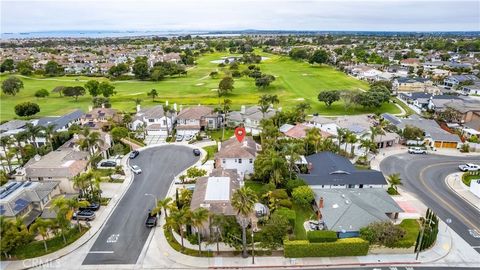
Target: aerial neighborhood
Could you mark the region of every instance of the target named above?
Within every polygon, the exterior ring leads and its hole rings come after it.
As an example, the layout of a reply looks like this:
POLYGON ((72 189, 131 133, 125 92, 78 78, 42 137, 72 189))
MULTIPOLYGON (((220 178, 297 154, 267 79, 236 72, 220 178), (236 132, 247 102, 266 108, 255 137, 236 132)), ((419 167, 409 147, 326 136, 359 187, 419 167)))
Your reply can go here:
MULTIPOLYGON (((1 233, 1 258, 7 269, 23 269, 20 261, 40 257, 66 267, 70 262, 81 267, 143 266, 151 269, 229 267, 314 267, 339 260, 346 265, 378 263, 406 265, 450 258, 464 252, 463 265, 480 265, 480 208, 480 42, 477 35, 427 34, 384 35, 337 33, 317 34, 299 33, 287 34, 267 34, 146 36, 118 38, 14 38, 1 40, 0 207, 1 233)), ((46 262, 40 260, 27 267, 35 267, 46 262)))

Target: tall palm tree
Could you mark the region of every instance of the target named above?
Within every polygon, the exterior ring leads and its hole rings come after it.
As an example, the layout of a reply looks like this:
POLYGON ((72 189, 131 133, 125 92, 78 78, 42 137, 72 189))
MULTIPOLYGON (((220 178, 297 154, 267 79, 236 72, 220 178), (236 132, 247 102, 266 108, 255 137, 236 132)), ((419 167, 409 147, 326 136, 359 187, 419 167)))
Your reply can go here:
POLYGON ((84 196, 86 193, 86 189, 88 188, 89 180, 86 176, 88 175, 84 173, 76 176, 73 179, 73 186, 80 191, 80 194, 84 196))
POLYGON ((167 220, 165 226, 173 230, 178 230, 181 237, 181 243, 183 249, 184 247, 184 231, 183 226, 187 223, 187 219, 189 215, 190 210, 187 208, 183 208, 176 211, 172 211, 170 216, 167 220))
POLYGON ((367 158, 368 152, 375 147, 374 143, 369 139, 361 139, 360 142, 360 147, 364 149, 365 149, 364 154, 365 161, 367 158))
POLYGON ((37 218, 33 224, 29 227, 30 232, 34 234, 37 233, 41 235, 43 240, 45 251, 46 252, 48 251, 48 247, 47 244, 46 239, 48 236, 48 232, 51 227, 53 227, 53 222, 50 220, 43 219, 41 218, 37 218))
POLYGON ((354 136, 354 133, 351 131, 347 129, 345 129, 345 132, 343 138, 343 143, 345 143, 345 148, 344 150, 346 154, 347 152, 348 142, 348 138, 354 136))
POLYGON ((42 136, 43 131, 43 127, 41 126, 35 126, 31 123, 26 123, 25 128, 26 128, 25 130, 35 149, 36 153, 38 153, 38 146, 36 142, 36 138, 42 136))
POLYGON ((9 173, 12 173, 12 161, 15 156, 16 156, 15 151, 16 150, 12 149, 8 151, 7 152, 5 155, 5 159, 7 162, 8 167, 9 169, 9 173))
POLYGON ((219 239, 221 231, 225 225, 226 223, 225 216, 222 214, 212 214, 210 217, 211 222, 210 223, 210 227, 211 227, 210 231, 211 231, 210 235, 214 234, 215 236, 215 240, 217 248, 217 254, 219 254, 219 239), (216 232, 212 233, 212 229, 216 230, 214 231, 216 232))
POLYGON ((8 153, 7 152, 7 147, 10 147, 11 143, 12 145, 12 140, 10 136, 5 136, 0 138, 0 145, 2 148, 4 154, 8 153))
POLYGON ((225 126, 227 123, 228 114, 230 110, 232 102, 230 99, 224 99, 222 105, 222 111, 224 115, 224 120, 223 118, 224 123, 222 125, 222 141, 224 140, 225 128, 225 126))
POLYGON ((402 184, 400 174, 398 173, 394 173, 396 174, 392 174, 387 177, 388 182, 390 183, 393 188, 397 191, 397 186, 402 184))
POLYGON ((103 145, 104 143, 104 142, 101 137, 101 134, 98 132, 91 132, 86 138, 86 139, 88 142, 89 148, 90 146, 89 153, 90 151, 92 156, 95 152, 95 147, 99 147, 103 145))
MULTIPOLYGON (((165 119, 166 126, 167 132, 167 139, 170 135, 168 120, 170 114, 171 117, 174 111, 175 112, 171 106, 166 104, 164 104, 163 107, 165 119)), ((173 120, 172 123, 173 125, 173 120)))
POLYGON ((380 130, 377 126, 373 126, 371 127, 370 128, 370 140, 373 142, 375 142, 375 137, 380 134, 380 130))
POLYGON ((268 179, 272 183, 276 185, 280 185, 284 178, 286 171, 287 165, 286 161, 284 157, 279 155, 279 153, 273 149, 266 149, 265 152, 260 155, 255 162, 260 170, 259 174, 265 176, 265 179, 268 179))
POLYGON ((350 143, 350 148, 351 152, 350 154, 352 158, 354 155, 354 149, 355 149, 354 145, 358 140, 357 136, 353 133, 351 133, 347 135, 346 140, 346 144, 350 143))
POLYGON ((287 161, 289 169, 290 179, 292 178, 292 174, 295 172, 296 166, 296 162, 300 159, 300 155, 304 153, 303 144, 299 143, 292 142, 285 145, 282 152, 286 155, 284 156, 289 156, 289 158, 287 161))
MULTIPOLYGON (((312 129, 308 129, 306 135, 306 142, 305 144, 308 149, 308 147, 311 142, 314 146, 314 149, 315 153, 318 153, 318 146, 321 142, 322 141, 322 137, 320 129, 316 128, 310 128, 312 129)), ((307 148, 307 154, 309 154, 310 153, 307 148)))
MULTIPOLYGON (((67 199, 66 202, 67 205, 70 209, 73 212, 77 211, 79 208, 83 207, 87 207, 91 204, 87 201, 78 201, 78 200, 74 198, 75 199, 67 199)), ((77 225, 80 233, 82 231, 79 219, 77 217, 77 225)))
POLYGON ((158 201, 157 204, 156 208, 151 212, 154 214, 159 213, 163 209, 165 217, 166 220, 168 217, 167 209, 172 201, 172 198, 170 197, 166 197, 165 199, 161 200, 158 201))
POLYGON ((52 201, 52 207, 56 212, 56 221, 57 225, 60 229, 63 239, 64 243, 66 244, 65 232, 68 228, 70 222, 67 218, 67 213, 68 213, 70 209, 67 201, 68 201, 65 197, 61 196, 56 198, 52 201))
POLYGON ((345 140, 347 129, 343 128, 337 128, 337 137, 339 149, 341 146, 341 145, 345 140))
POLYGON ((242 257, 248 257, 247 251, 246 230, 249 223, 249 217, 254 209, 254 205, 257 199, 257 197, 254 191, 248 187, 243 186, 239 189, 235 191, 232 197, 232 206, 237 212, 237 220, 242 228, 242 240, 243 246, 242 257))
POLYGON ((301 102, 295 106, 295 113, 297 114, 296 119, 296 121, 300 122, 304 122, 306 117, 306 116, 305 112, 311 108, 311 106, 309 103, 305 102, 301 102))
POLYGON ((44 132, 47 144, 48 145, 50 146, 51 151, 53 151, 53 143, 52 139, 54 134, 55 134, 56 130, 56 126, 53 124, 51 124, 44 127, 43 132, 44 132))
POLYGON ((199 250, 199 254, 201 254, 201 235, 200 231, 202 227, 203 223, 207 221, 209 217, 209 213, 207 209, 200 207, 202 208, 198 208, 191 213, 191 217, 190 219, 192 224, 191 225, 195 227, 197 231, 198 242, 199 250))
POLYGON ((19 149, 20 154, 22 158, 22 160, 25 155, 25 150, 23 145, 21 144, 24 143, 28 140, 28 136, 26 132, 25 131, 21 131, 13 136, 14 141, 15 139, 16 144, 19 149))

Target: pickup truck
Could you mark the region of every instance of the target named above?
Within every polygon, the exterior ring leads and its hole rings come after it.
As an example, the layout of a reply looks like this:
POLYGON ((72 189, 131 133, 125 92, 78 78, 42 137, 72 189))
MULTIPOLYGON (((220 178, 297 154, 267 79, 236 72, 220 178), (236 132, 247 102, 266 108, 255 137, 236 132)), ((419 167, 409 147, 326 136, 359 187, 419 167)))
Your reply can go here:
POLYGON ((149 209, 147 216, 146 221, 145 223, 147 228, 157 227, 155 226, 157 226, 157 215, 152 215, 150 210, 149 209))
POLYGON ((469 171, 479 171, 480 169, 480 165, 473 164, 469 163, 461 165, 459 165, 459 169, 464 172, 469 171))
POLYGON ((427 153, 426 149, 425 149, 418 147, 413 147, 408 149, 408 153, 413 154, 427 154, 427 153))

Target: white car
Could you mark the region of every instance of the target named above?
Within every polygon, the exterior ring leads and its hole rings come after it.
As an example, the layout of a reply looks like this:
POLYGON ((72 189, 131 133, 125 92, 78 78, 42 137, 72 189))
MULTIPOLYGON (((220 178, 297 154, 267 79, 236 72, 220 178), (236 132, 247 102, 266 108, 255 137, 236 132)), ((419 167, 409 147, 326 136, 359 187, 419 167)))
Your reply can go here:
POLYGON ((194 137, 191 135, 185 135, 184 139, 186 140, 184 141, 189 141, 194 137))
POLYGON ((408 153, 413 154, 427 154, 427 153, 426 149, 425 149, 418 147, 413 147, 408 149, 408 153))
POLYGON ((459 169, 464 172, 469 171, 479 171, 480 169, 480 165, 469 163, 465 164, 459 165, 459 169))
POLYGON ((132 172, 136 174, 141 174, 142 172, 141 168, 140 167, 136 165, 132 165, 131 168, 132 172))
POLYGON ((177 142, 181 142, 183 140, 184 136, 179 134, 177 135, 176 136, 176 140, 177 142))

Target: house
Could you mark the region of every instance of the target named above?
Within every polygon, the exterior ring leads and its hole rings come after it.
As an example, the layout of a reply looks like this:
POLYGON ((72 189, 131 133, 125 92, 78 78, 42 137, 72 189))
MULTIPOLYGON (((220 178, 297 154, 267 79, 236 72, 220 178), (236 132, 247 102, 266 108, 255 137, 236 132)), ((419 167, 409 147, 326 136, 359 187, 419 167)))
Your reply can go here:
MULTIPOLYGON (((284 134, 285 137, 295 139, 300 139, 305 138, 309 129, 313 128, 313 127, 306 124, 300 123, 299 123, 295 125, 285 124, 280 127, 279 131, 284 134)), ((319 130, 322 137, 323 138, 327 138, 332 136, 332 134, 326 132, 320 129, 319 130)))
POLYGON ((105 108, 90 108, 90 110, 81 117, 80 122, 82 126, 87 126, 92 129, 96 130, 100 130, 106 127, 110 126, 110 121, 117 122, 117 123, 121 121, 121 117, 116 109, 109 108, 105 108))
POLYGON ((21 218, 25 225, 29 226, 35 219, 41 215, 45 207, 55 195, 60 194, 59 183, 58 181, 53 181, 33 182, 29 181, 25 182, 21 181, 10 181, 1 187, 0 188, 0 215, 8 219, 12 219, 21 218))
POLYGON ((419 66, 420 64, 420 60, 417 58, 405 58, 407 59, 403 59, 400 61, 400 65, 404 67, 413 67, 415 68, 419 66))
POLYGON ((407 126, 412 126, 417 127, 423 130, 425 134, 424 142, 429 146, 433 148, 459 148, 462 142, 457 134, 453 134, 448 132, 440 127, 434 120, 426 119, 420 117, 416 115, 413 115, 408 118, 399 118, 390 114, 384 113, 382 117, 389 122, 394 125, 400 130, 403 130, 407 126))
POLYGON ((388 148, 386 147, 391 147, 399 143, 400 139, 400 137, 398 134, 391 132, 384 132, 386 133, 375 136, 374 140, 372 141, 376 144, 377 148, 377 149, 388 148))
POLYGON ((371 80, 377 80, 376 77, 381 76, 383 72, 374 68, 367 66, 362 65, 358 65, 348 68, 351 74, 356 77, 360 79, 371 80))
MULTIPOLYGON (((91 151, 90 155, 94 154, 98 154, 104 158, 108 158, 108 149, 113 146, 113 142, 110 134, 102 131, 93 131, 99 133, 101 142, 96 145, 92 145, 90 150, 87 151, 91 151)), ((72 138, 68 141, 64 143, 65 144, 61 147, 67 148, 71 148, 75 150, 80 151, 81 150, 79 145, 78 144, 81 140, 85 138, 82 134, 74 134, 72 138)))
MULTIPOLYGON (((229 216, 237 216, 237 211, 231 206, 231 199, 234 192, 241 187, 241 180, 235 169, 233 170, 218 168, 213 170, 209 176, 201 177, 196 180, 195 186, 190 205, 190 209, 193 211, 199 208, 206 208, 211 214, 215 214, 229 216)), ((209 221, 206 221, 201 231, 202 236, 208 235, 210 231, 209 221)))
POLYGON ((416 107, 424 111, 428 110, 428 106, 433 95, 429 93, 417 92, 410 92, 406 93, 401 93, 397 96, 401 99, 405 101, 409 104, 413 104, 416 107))
POLYGON ((392 84, 394 91, 401 92, 430 92, 430 91, 434 90, 433 83, 431 80, 423 78, 415 77, 416 78, 408 77, 399 77, 401 78, 394 79, 392 83, 392 84))
POLYGON ((166 114, 162 105, 160 105, 150 108, 145 109, 141 109, 140 105, 137 105, 137 112, 129 126, 131 130, 136 130, 142 128, 146 130, 146 135, 153 135, 162 136, 166 137, 167 135, 172 133, 174 120, 175 122, 176 113, 170 112, 166 114))
POLYGON ((60 182, 59 186, 62 193, 75 193, 76 191, 71 180, 76 176, 86 171, 89 163, 88 158, 88 152, 79 150, 75 147, 72 147, 69 141, 54 151, 50 152, 44 156, 37 155, 26 163, 22 171, 18 171, 15 176, 17 180, 42 182, 45 181, 56 181, 60 182))
POLYGON ((335 135, 337 134, 337 130, 339 127, 335 124, 335 120, 331 118, 322 117, 318 116, 314 116, 309 120, 307 121, 307 125, 313 127, 319 128, 320 130, 330 134, 334 134, 335 135))
POLYGON ((477 76, 470 74, 465 74, 463 75, 452 75, 444 79, 444 86, 447 88, 453 88, 463 83, 471 81, 472 83, 480 82, 480 80, 477 76))
POLYGON ((50 125, 54 125, 55 129, 55 131, 59 132, 63 131, 67 131, 70 126, 74 124, 79 124, 80 120, 84 113, 82 110, 76 110, 69 113, 59 117, 47 117, 41 118, 37 120, 33 120, 32 123, 37 126, 38 125, 39 126, 46 127, 50 125))
POLYGON ((186 135, 194 135, 203 130, 214 130, 220 128, 222 124, 222 116, 215 112, 212 108, 204 106, 196 106, 183 109, 180 111, 176 118, 177 122, 176 123, 177 134, 186 135))
POLYGON ((385 178, 380 171, 370 170, 357 170, 353 164, 348 159, 344 157, 328 151, 325 151, 305 157, 308 163, 308 173, 304 174, 301 173, 297 176, 302 179, 313 189, 347 189, 378 188, 385 188, 387 185, 385 178))
POLYGON ((372 188, 368 189, 313 189, 317 204, 315 204, 316 211, 320 211, 321 217, 320 223, 324 225, 324 229, 337 232, 339 238, 357 237, 361 228, 365 227, 374 222, 392 221, 394 219, 398 218, 398 213, 403 212, 402 208, 391 198, 383 188, 372 188))
POLYGON ((464 95, 480 95, 480 81, 478 81, 471 85, 466 85, 462 87, 462 91, 464 95))
POLYGON ((257 152, 261 150, 259 145, 255 142, 251 136, 246 136, 242 142, 240 142, 234 137, 221 143, 219 151, 215 155, 215 168, 232 169, 237 170, 237 172, 242 178, 246 175, 252 174, 254 171, 254 162, 257 155, 257 152))
POLYGON ((359 137, 359 138, 369 133, 371 127, 377 124, 375 120, 372 115, 352 115, 350 116, 345 116, 339 117, 335 119, 335 124, 340 128, 346 129, 350 131, 359 137))
POLYGON ((229 113, 227 117, 227 122, 229 126, 234 127, 243 124, 245 128, 247 133, 251 133, 252 135, 256 135, 260 134, 261 130, 260 123, 262 119, 269 119, 275 115, 276 111, 272 106, 265 113, 261 113, 260 106, 256 106, 246 107, 243 104, 240 111, 234 111, 229 113))

